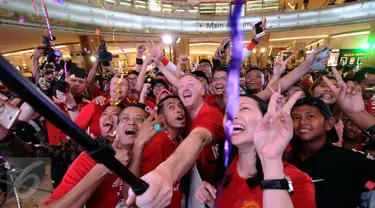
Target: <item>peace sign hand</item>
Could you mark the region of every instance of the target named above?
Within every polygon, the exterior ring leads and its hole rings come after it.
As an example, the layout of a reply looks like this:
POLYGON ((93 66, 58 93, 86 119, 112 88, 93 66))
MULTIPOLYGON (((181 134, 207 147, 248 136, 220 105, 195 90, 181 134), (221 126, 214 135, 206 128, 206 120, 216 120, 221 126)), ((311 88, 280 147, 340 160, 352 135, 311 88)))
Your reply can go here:
POLYGON ((364 101, 362 95, 362 90, 360 86, 354 84, 351 80, 347 83, 345 83, 336 68, 332 68, 332 70, 337 82, 337 87, 328 79, 324 75, 323 79, 327 84, 330 89, 334 95, 336 99, 336 101, 341 110, 346 114, 352 113, 356 113, 364 111, 364 101))
POLYGON ((165 125, 164 121, 159 118, 158 117, 156 113, 157 109, 156 107, 150 114, 148 118, 143 122, 141 126, 140 131, 135 141, 135 146, 139 147, 143 147, 147 144, 153 139, 157 132, 155 129, 154 125, 158 123, 161 126, 165 126, 165 125))
POLYGON ((274 64, 273 69, 273 74, 279 76, 280 76, 285 72, 287 63, 297 54, 294 53, 291 55, 285 60, 283 60, 283 53, 280 53, 280 55, 274 64))
POLYGON ((267 113, 263 118, 258 124, 255 130, 254 135, 254 143, 259 156, 262 162, 265 161, 276 161, 281 160, 282 155, 289 142, 293 136, 293 127, 292 120, 290 114, 291 109, 297 100, 302 96, 302 92, 296 92, 281 109, 278 109, 277 104, 278 96, 280 96, 278 92, 272 94, 267 113))

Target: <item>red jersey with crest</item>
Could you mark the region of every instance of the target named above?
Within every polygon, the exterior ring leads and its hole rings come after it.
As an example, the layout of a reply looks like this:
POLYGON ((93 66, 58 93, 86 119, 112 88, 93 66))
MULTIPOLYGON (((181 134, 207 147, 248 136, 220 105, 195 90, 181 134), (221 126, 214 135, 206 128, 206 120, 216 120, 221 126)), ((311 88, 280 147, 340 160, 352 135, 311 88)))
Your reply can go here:
POLYGON ((211 134, 213 138, 211 144, 205 146, 197 159, 197 167, 200 174, 203 180, 208 182, 214 186, 216 186, 218 182, 215 175, 216 163, 218 156, 218 145, 224 141, 223 114, 215 107, 211 106, 204 102, 198 113, 196 117, 188 123, 188 135, 194 129, 199 127, 207 129, 211 134))
MULTIPOLYGON (((97 163, 83 151, 77 158, 69 168, 62 181, 60 184, 46 200, 43 205, 48 205, 54 201, 59 199, 65 195, 75 187, 94 167, 97 163)), ((118 193, 122 184, 120 180, 117 175, 113 174, 109 174, 103 179, 87 202, 86 205, 87 208, 110 207, 114 208, 119 201, 120 201, 120 197, 118 193)))
MULTIPOLYGON (((237 155, 232 162, 227 171, 227 175, 225 179, 224 186, 221 190, 222 191, 217 201, 217 207, 220 208, 259 208, 263 207, 263 190, 261 190, 260 185, 256 185, 254 188, 250 188, 247 184, 246 179, 239 176, 237 171, 237 167, 239 156, 237 155)), ((311 179, 307 174, 301 171, 295 167, 289 164, 284 164, 284 173, 289 176, 293 184, 294 192, 290 195, 293 204, 295 208, 316 208, 315 195, 315 189, 311 179)))
MULTIPOLYGON (((172 141, 172 139, 166 131, 161 131, 155 136, 151 142, 146 145, 144 149, 142 162, 141 167, 141 174, 142 176, 157 168, 156 167, 166 160, 176 149, 178 145, 176 142, 172 141)), ((173 194, 171 203, 167 208, 181 208, 182 193, 179 186, 179 181, 174 184, 173 190, 173 194)))

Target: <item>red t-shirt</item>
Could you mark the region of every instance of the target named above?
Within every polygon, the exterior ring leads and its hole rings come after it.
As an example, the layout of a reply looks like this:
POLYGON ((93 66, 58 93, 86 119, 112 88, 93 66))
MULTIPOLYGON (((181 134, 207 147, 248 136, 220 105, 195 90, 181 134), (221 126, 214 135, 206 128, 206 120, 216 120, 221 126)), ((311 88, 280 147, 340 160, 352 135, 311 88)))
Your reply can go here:
MULTIPOLYGON (((56 200, 61 198, 75 187, 90 171, 96 164, 96 162, 84 152, 79 155, 79 156, 73 163, 69 168, 62 181, 60 184, 46 200, 43 205, 47 205, 56 200)), ((120 180, 117 175, 113 174, 108 174, 98 186, 95 191, 89 199, 86 204, 86 208, 111 207, 115 207, 120 199, 118 192, 121 185, 120 180)))
MULTIPOLYGON (((170 137, 166 131, 162 131, 157 134, 150 143, 146 145, 143 154, 141 169, 141 174, 142 176, 157 168, 157 166, 163 162, 174 152, 178 145, 178 144, 172 141, 170 137)), ((173 195, 171 203, 167 208, 181 208, 181 204, 182 196, 181 190, 179 188, 179 181, 174 184, 173 191, 173 195)))
POLYGON ((86 130, 89 128, 89 133, 94 134, 94 136, 100 136, 101 134, 99 122, 101 116, 105 106, 101 106, 95 103, 96 102, 91 102, 81 109, 75 121, 75 122, 81 129, 86 130))
POLYGON ((224 109, 220 107, 220 105, 218 104, 216 96, 213 94, 205 94, 204 97, 205 102, 210 105, 220 110, 222 113, 225 112, 225 107, 224 109))
MULTIPOLYGON (((47 130, 48 138, 50 146, 51 145, 58 145, 59 143, 67 140, 67 138, 64 132, 63 132, 49 121, 47 120, 45 120, 45 126, 47 130)), ((69 115, 64 104, 55 104, 56 106, 62 110, 65 114, 65 115, 69 117, 69 115)))
POLYGON ((155 99, 149 96, 148 96, 145 102, 146 108, 145 106, 145 110, 149 115, 156 106, 155 101, 155 99))
MULTIPOLYGON (((227 171, 227 179, 226 177, 227 186, 221 189, 221 193, 217 201, 217 208, 223 208, 234 207, 232 208, 251 207, 258 208, 263 207, 263 191, 261 190, 259 185, 252 189, 248 186, 245 179, 239 176, 237 171, 237 167, 239 156, 237 155, 232 162, 230 166, 227 171)), ((293 204, 295 208, 316 208, 315 195, 315 189, 311 179, 307 174, 299 170, 295 167, 289 164, 284 164, 284 173, 289 176, 293 184, 294 191, 291 195, 291 199, 293 204)))
POLYGON ((197 115, 192 121, 188 122, 188 135, 194 129, 200 127, 207 129, 211 133, 213 137, 212 142, 210 145, 205 146, 197 159, 197 167, 200 174, 203 180, 208 182, 216 187, 217 181, 215 176, 216 162, 218 154, 218 145, 224 141, 223 114, 216 108, 204 103, 199 111, 197 115))
POLYGON ((91 99, 94 99, 99 96, 105 96, 105 97, 107 96, 106 93, 103 93, 98 86, 95 85, 92 91, 90 91, 91 99))

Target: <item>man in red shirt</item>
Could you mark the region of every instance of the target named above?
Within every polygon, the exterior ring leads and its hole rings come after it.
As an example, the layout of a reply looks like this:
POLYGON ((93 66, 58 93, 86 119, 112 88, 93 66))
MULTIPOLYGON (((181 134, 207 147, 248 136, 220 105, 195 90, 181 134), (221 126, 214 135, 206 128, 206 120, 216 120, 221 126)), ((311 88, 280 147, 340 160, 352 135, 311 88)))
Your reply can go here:
MULTIPOLYGON (((89 133, 95 136, 100 136, 100 131, 99 120, 103 111, 104 107, 94 102, 91 102, 84 107, 80 112, 75 121, 76 123, 81 129, 86 130, 89 128, 89 133)), ((116 101, 116 100, 125 104, 127 103, 127 99, 129 92, 129 84, 128 80, 124 77, 121 78, 121 74, 119 74, 114 76, 111 80, 110 87, 110 97, 104 103, 108 103, 112 101, 116 101)))
MULTIPOLYGON (((197 161, 197 166, 203 180, 206 180, 215 185, 216 185, 216 179, 214 172, 216 167, 217 145, 223 141, 224 132, 222 123, 223 117, 220 111, 204 102, 204 89, 200 81, 194 75, 186 75, 179 80, 178 94, 186 108, 191 121, 188 124, 188 136, 178 147, 174 153, 154 170, 142 177, 144 180, 150 184, 150 189, 140 197, 147 197, 147 199, 141 203, 147 203, 149 207, 158 207, 166 201, 172 199, 172 185, 176 182, 190 169, 191 169, 197 161), (152 196, 148 195, 152 192, 152 196), (157 197, 164 197, 162 199, 157 197)), ((131 190, 127 204, 132 204, 135 200, 135 196, 131 190)))
MULTIPOLYGON (((83 207, 85 204, 87 208, 92 207, 114 207, 120 202, 121 180, 102 164, 98 164, 84 151, 74 162, 64 177, 61 183, 47 199, 43 205, 47 207, 83 207)), ((146 118, 147 114, 144 109, 134 105, 128 105, 118 116, 117 113, 120 112, 120 108, 115 106, 108 106, 103 113, 99 123, 103 124, 101 130, 103 134, 110 142, 112 139, 111 133, 115 127, 117 134, 117 139, 112 143, 116 151, 116 158, 120 160, 124 165, 128 164, 132 147, 137 138, 137 134, 146 118), (108 129, 108 122, 112 127, 108 129), (118 124, 116 120, 119 120, 118 124)))
MULTIPOLYGON (((133 154, 131 163, 129 168, 136 176, 143 176, 156 168, 170 156, 175 150, 182 139, 180 135, 183 133, 186 124, 185 117, 185 109, 181 101, 177 96, 170 95, 160 100, 158 104, 156 122, 160 121, 164 121, 166 129, 157 133, 155 132, 152 125, 149 134, 146 126, 146 121, 142 127, 142 132, 139 133, 137 141, 133 148, 133 154), (143 139, 150 140, 147 142, 142 142, 142 145, 136 145, 143 139)), ((179 181, 177 181, 173 187, 173 194, 172 201, 169 207, 172 208, 180 208, 181 206, 182 194, 179 181)), ((126 197, 129 186, 125 185, 123 193, 126 197)), ((149 115, 154 117, 155 112, 154 112, 149 115)))
POLYGON ((219 107, 218 108, 224 115, 225 109, 225 105, 224 98, 226 94, 227 73, 225 70, 221 70, 217 69, 213 73, 212 81, 210 85, 211 87, 211 91, 214 93, 205 96, 205 101, 209 104, 215 107, 219 107))

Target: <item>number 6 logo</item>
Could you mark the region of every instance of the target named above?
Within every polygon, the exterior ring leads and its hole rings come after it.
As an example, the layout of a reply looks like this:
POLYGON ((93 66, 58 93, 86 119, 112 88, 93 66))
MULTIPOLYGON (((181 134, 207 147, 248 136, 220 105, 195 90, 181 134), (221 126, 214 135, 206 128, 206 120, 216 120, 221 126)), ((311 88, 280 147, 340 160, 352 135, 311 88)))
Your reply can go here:
POLYGON ((33 195, 36 191, 39 186, 41 181, 38 175, 34 173, 30 173, 38 167, 39 167, 45 163, 42 161, 37 161, 33 163, 25 168, 19 176, 18 175, 14 182, 14 189, 18 194, 19 192, 19 198, 21 199, 25 199, 33 195), (33 183, 27 190, 22 193, 19 190, 24 183, 29 180, 31 180, 34 182, 33 183))

